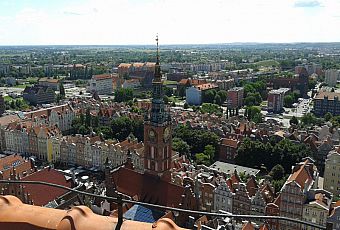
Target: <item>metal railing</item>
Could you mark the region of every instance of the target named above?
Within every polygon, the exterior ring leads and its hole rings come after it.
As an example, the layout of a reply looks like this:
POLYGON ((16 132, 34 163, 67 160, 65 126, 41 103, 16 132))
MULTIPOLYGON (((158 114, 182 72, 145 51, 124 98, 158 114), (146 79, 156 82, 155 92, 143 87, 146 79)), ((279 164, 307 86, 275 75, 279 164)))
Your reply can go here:
POLYGON ((155 209, 172 211, 181 213, 185 213, 197 216, 204 216, 227 218, 239 219, 248 220, 265 220, 263 219, 271 220, 286 221, 312 227, 317 229, 328 230, 332 230, 332 226, 328 224, 327 227, 323 226, 313 223, 297 219, 279 216, 270 216, 248 215, 242 215, 223 213, 197 211, 178 208, 164 206, 141 202, 127 199, 123 199, 121 194, 117 193, 117 197, 111 197, 90 193, 84 191, 80 191, 73 188, 66 187, 61 185, 51 183, 39 181, 24 181, 4 180, 0 180, 0 184, 28 184, 43 185, 50 186, 66 190, 80 194, 107 200, 116 203, 118 206, 118 221, 116 229, 120 229, 123 222, 123 203, 127 203, 140 205, 151 208, 155 209))

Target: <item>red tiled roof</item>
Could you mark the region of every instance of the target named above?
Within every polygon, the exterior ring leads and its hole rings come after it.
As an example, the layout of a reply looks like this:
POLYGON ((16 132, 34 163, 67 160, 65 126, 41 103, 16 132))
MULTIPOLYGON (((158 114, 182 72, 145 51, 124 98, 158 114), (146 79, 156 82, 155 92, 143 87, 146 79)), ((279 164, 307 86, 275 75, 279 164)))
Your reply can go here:
POLYGON ((132 64, 126 63, 122 63, 117 67, 120 68, 127 68, 131 67, 132 64))
POLYGON ((338 201, 334 204, 334 208, 337 207, 339 207, 340 205, 340 200, 338 201))
POLYGON ((191 82, 190 81, 189 79, 181 79, 179 82, 180 85, 185 85, 191 82))
POLYGON ((259 230, 270 230, 268 226, 265 224, 263 224, 260 228, 259 230))
POLYGON ((25 174, 24 173, 30 174, 33 170, 33 166, 29 160, 28 161, 22 158, 21 156, 17 155, 11 155, 0 159, 0 170, 2 173, 2 179, 9 179, 10 177, 11 172, 13 172, 13 168, 15 168, 15 174, 21 177, 25 174))
POLYGON ((25 117, 31 119, 35 118, 35 117, 39 118, 40 117, 45 116, 46 119, 49 115, 50 117, 51 112, 54 111, 61 114, 65 113, 65 112, 73 110, 73 108, 68 104, 63 104, 65 105, 61 105, 48 108, 38 110, 25 113, 25 117))
POLYGON ((334 100, 335 96, 336 98, 337 96, 340 101, 340 93, 332 92, 319 92, 315 97, 315 99, 324 99, 324 97, 328 97, 328 100, 334 100))
POLYGON ((13 122, 16 122, 20 120, 19 116, 17 115, 6 115, 8 116, 4 116, 0 117, 0 126, 6 126, 13 122))
POLYGON ((214 84, 208 83, 204 84, 201 84, 196 86, 196 88, 197 88, 202 91, 210 89, 218 88, 218 86, 214 84))
POLYGON ((113 179, 118 191, 128 195, 132 197, 136 195, 140 198, 141 201, 174 207, 178 207, 181 201, 182 197, 181 197, 184 192, 184 188, 181 186, 166 182, 159 178, 152 175, 139 173, 133 170, 122 167, 113 173, 113 179))
POLYGON ((54 83, 58 83, 59 81, 59 79, 46 78, 42 78, 38 80, 40 81, 38 82, 45 82, 54 83))
POLYGON ((96 80, 99 80, 112 79, 112 78, 111 74, 103 74, 99 75, 94 75, 92 78, 96 80))
MULTIPOLYGON (((116 228, 118 220, 116 217, 103 216, 95 214, 87 206, 78 206, 74 207, 70 210, 62 210, 35 206, 24 204, 17 198, 13 196, 0 196, 0 229, 41 230, 111 230, 116 228)), ((130 229, 147 230, 151 229, 160 230, 184 230, 176 225, 173 221, 167 218, 161 218, 153 224, 128 220, 124 220, 120 229, 125 230, 130 229)))
POLYGON ((133 67, 139 68, 144 66, 144 63, 133 63, 133 65, 132 63, 133 67))
POLYGON ((0 159, 0 171, 3 171, 14 166, 13 164, 15 164, 16 165, 21 163, 25 161, 24 160, 20 155, 14 154, 12 155, 1 158, 0 159))
POLYGON ((255 230, 255 229, 252 223, 251 222, 247 222, 244 226, 243 224, 242 230, 255 230))
POLYGON ((306 181, 308 185, 313 179, 308 171, 306 167, 306 164, 310 162, 309 161, 308 158, 300 167, 297 171, 292 173, 287 180, 287 182, 290 182, 295 181, 301 188, 301 190, 303 190, 306 183, 306 181))
POLYGON ((256 193, 258 186, 256 181, 254 177, 252 175, 247 182, 246 185, 246 187, 250 197, 254 196, 256 193))
POLYGON ((234 139, 222 138, 221 144, 227 146, 234 148, 237 148, 238 146, 239 141, 234 139))
MULTIPOLYGON (((63 189, 43 185, 25 184, 25 192, 28 192, 30 194, 34 204, 40 206, 46 205, 49 202, 54 200, 67 192, 63 189)), ((51 168, 46 168, 41 170, 23 178, 22 177, 22 181, 40 181, 52 183, 57 184, 71 188, 71 182, 66 180, 64 175, 56 170, 51 168)))

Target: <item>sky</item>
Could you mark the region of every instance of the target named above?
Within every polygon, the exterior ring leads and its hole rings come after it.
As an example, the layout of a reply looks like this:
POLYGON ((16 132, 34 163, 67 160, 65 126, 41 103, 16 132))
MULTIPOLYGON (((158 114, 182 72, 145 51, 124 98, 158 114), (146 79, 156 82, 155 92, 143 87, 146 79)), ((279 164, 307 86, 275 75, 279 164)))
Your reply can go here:
POLYGON ((118 45, 141 44, 154 44, 156 34, 159 34, 160 44, 201 44, 247 42, 273 42, 277 43, 294 42, 340 42, 340 0, 0 0, 0 45, 118 45))

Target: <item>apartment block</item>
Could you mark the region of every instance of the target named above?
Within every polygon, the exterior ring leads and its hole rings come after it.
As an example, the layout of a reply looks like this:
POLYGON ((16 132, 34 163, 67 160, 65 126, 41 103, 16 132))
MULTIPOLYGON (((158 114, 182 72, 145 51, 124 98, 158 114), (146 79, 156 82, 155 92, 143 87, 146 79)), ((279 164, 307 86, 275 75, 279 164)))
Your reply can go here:
POLYGON ((94 75, 89 82, 89 84, 88 91, 92 92, 96 92, 101 95, 102 94, 112 94, 113 92, 113 76, 110 74, 103 74, 101 75, 94 75))
POLYGON ((340 99, 340 93, 332 92, 320 92, 314 96, 314 113, 318 116, 323 116, 327 113, 330 112, 333 116, 340 115, 340 102, 339 97, 340 99))
POLYGON ((334 69, 330 69, 325 71, 325 82, 328 86, 332 87, 336 86, 338 78, 339 78, 339 70, 334 69))
POLYGON ((325 162, 324 183, 324 189, 328 190, 334 194, 334 196, 339 196, 340 194, 340 156, 339 149, 335 151, 332 151, 329 153, 325 162))
POLYGON ((234 87, 228 91, 227 100, 227 104, 228 108, 234 109, 239 108, 241 108, 243 105, 244 90, 243 87, 234 87))
POLYGON ((55 96, 56 98, 55 91, 51 87, 39 85, 36 85, 32 86, 27 86, 23 92, 23 96, 24 100, 28 101, 30 104, 35 105, 42 104, 46 104, 55 102, 55 96))
POLYGON ((275 90, 271 90, 268 94, 268 112, 279 113, 282 111, 284 103, 284 96, 287 95, 285 94, 291 90, 288 88, 282 88, 275 90))

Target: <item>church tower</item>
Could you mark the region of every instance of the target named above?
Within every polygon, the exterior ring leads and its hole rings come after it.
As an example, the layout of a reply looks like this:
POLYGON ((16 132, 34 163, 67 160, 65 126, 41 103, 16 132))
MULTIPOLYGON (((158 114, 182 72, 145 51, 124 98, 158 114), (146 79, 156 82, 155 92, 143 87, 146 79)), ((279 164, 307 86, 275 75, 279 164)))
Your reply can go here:
POLYGON ((164 104, 163 98, 164 94, 163 91, 163 87, 161 71, 160 66, 159 56, 158 35, 156 39, 157 45, 157 60, 155 66, 155 71, 154 78, 152 84, 153 91, 152 94, 153 97, 152 100, 151 112, 146 115, 144 125, 144 167, 146 172, 154 175, 161 176, 171 168, 172 150, 172 135, 171 120, 170 116, 169 107, 164 104))

